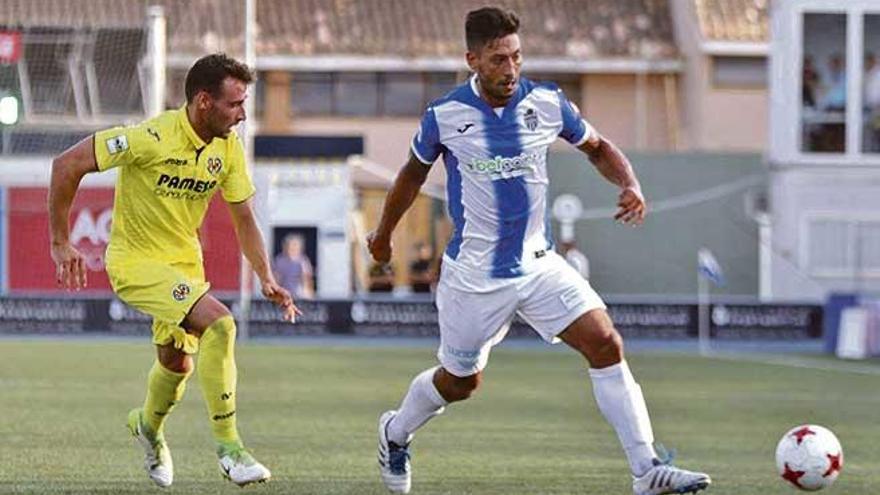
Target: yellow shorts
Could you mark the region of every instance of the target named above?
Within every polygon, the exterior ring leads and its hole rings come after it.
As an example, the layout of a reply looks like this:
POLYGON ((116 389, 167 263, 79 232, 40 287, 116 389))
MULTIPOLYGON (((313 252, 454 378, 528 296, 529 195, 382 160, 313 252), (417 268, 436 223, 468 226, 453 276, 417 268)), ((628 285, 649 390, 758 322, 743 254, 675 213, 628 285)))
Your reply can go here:
POLYGON ((153 336, 152 343, 159 345, 173 343, 174 347, 188 354, 194 354, 198 351, 199 343, 198 337, 186 332, 180 325, 193 306, 211 287, 205 280, 202 263, 166 263, 145 259, 130 260, 108 261, 106 268, 112 287, 117 295, 122 301, 153 318, 152 329, 153 336))

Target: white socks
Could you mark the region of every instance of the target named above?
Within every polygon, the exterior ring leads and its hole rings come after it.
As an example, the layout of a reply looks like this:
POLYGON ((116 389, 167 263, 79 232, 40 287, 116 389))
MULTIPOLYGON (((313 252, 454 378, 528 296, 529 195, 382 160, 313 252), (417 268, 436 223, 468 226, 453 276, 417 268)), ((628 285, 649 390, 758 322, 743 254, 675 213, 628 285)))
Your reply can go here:
MULTIPOLYGON (((626 362, 626 360, 615 365, 600 369, 590 369, 589 373, 592 381, 594 397, 600 410, 605 418, 614 428, 623 447, 634 476, 643 476, 653 465, 653 460, 656 456, 653 446, 654 437, 646 405, 640 387, 635 381, 626 362)), ((399 445, 405 445, 411 441, 413 433, 433 417, 442 413, 447 402, 440 394, 433 383, 433 377, 439 366, 424 371, 415 377, 395 416, 387 427, 387 439, 399 445)))
POLYGON ((433 377, 439 366, 424 371, 414 378, 407 393, 402 402, 395 417, 390 421, 387 427, 387 439, 401 446, 409 443, 414 432, 433 417, 442 413, 447 403, 433 384, 433 377))
POLYGON ((589 373, 592 381, 594 397, 600 410, 605 418, 612 426, 616 432, 625 452, 633 474, 638 477, 644 475, 653 465, 653 460, 656 456, 653 446, 654 437, 647 409, 640 387, 634 379, 625 360, 619 363, 602 369, 590 369, 589 373))

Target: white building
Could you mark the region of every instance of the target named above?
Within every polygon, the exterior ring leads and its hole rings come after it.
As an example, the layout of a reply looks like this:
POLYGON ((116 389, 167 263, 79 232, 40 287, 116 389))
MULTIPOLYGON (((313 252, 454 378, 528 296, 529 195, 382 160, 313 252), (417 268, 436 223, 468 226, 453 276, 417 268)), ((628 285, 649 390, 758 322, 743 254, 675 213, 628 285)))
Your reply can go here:
POLYGON ((880 53, 880 2, 873 0, 784 0, 772 3, 771 69, 770 143, 767 156, 771 174, 770 202, 773 255, 769 263, 771 293, 774 298, 820 300, 833 291, 874 292, 880 290, 880 124, 880 70, 875 63, 880 53))

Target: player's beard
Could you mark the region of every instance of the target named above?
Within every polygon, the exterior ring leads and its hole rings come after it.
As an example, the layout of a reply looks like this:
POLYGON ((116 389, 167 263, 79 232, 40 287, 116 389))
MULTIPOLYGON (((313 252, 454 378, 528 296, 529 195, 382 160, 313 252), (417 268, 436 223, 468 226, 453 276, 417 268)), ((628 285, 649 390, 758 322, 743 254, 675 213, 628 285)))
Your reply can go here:
POLYGON ((215 122, 212 126, 212 135, 219 138, 224 139, 228 137, 232 130, 235 125, 234 122, 230 124, 218 122, 215 122))
POLYGON ((518 77, 511 78, 503 77, 489 83, 490 84, 485 84, 481 81, 489 80, 480 78, 482 90, 492 99, 499 103, 506 104, 513 96, 516 92, 517 88, 518 77), (508 84, 512 85, 509 88, 508 84))
POLYGON ((216 107, 213 107, 209 112, 207 116, 208 128, 212 137, 226 139, 230 134, 232 130, 238 121, 234 119, 230 120, 227 116, 216 107))
POLYGON ((513 97, 517 90, 518 77, 514 77, 509 79, 503 79, 499 84, 499 91, 505 99, 509 99, 513 97))

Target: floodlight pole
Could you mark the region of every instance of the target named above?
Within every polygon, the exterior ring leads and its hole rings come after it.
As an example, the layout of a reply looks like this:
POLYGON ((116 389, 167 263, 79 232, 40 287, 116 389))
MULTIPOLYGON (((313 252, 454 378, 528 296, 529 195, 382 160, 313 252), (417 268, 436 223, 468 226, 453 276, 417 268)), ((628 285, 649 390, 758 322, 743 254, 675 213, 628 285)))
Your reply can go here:
POLYGON ((707 356, 711 353, 710 330, 710 317, 709 313, 710 303, 710 293, 709 282, 706 276, 702 275, 699 269, 697 271, 697 288, 698 310, 698 332, 699 352, 701 356, 707 356))
MULTIPOLYGON (((238 322, 238 333, 241 339, 245 340, 249 338, 249 318, 253 288, 252 267, 243 254, 241 258, 238 322)), ((256 0, 245 0, 244 33, 244 61, 252 70, 256 70, 256 50, 255 46, 256 24, 256 0)), ((254 106, 255 96, 252 92, 245 101, 245 111, 247 119, 243 124, 243 134, 242 138, 245 154, 245 161, 251 177, 253 177, 253 138, 256 127, 255 123, 254 106)))
POLYGON ((154 117, 164 110, 166 83, 166 42, 167 26, 163 7, 159 5, 150 5, 146 10, 148 21, 148 35, 150 66, 150 86, 148 93, 146 109, 147 117, 154 117))

